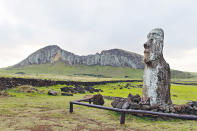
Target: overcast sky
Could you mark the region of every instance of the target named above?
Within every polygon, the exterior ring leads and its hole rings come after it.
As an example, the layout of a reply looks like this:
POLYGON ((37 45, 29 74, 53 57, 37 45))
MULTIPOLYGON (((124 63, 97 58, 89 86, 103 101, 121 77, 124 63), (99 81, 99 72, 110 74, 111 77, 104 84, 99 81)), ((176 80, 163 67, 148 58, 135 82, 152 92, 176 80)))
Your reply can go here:
POLYGON ((197 1, 195 0, 0 0, 0 67, 4 67, 16 64, 38 49, 48 45, 58 45, 62 48, 78 55, 94 54, 103 50, 115 48, 123 49, 143 55, 143 44, 147 41, 146 37, 149 31, 153 28, 159 27, 164 29, 165 34, 164 47, 164 56, 167 62, 170 64, 171 68, 179 70, 197 72, 197 1))

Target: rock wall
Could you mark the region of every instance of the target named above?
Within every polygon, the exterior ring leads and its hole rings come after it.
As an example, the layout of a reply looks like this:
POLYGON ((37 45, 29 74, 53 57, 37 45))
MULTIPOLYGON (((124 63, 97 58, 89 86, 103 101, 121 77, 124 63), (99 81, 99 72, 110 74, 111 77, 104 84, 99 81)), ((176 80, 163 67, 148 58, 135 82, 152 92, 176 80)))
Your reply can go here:
MULTIPOLYGON (((195 101, 191 101, 185 104, 181 105, 169 105, 165 104, 161 105, 150 105, 150 101, 148 101, 144 103, 144 101, 141 101, 141 97, 138 94, 136 95, 129 94, 128 97, 129 98, 123 98, 119 97, 113 98, 112 96, 113 102, 111 104, 114 108, 125 109, 145 110, 156 112, 172 113, 183 114, 197 115, 197 102, 195 101)), ((107 98, 109 98, 108 96, 107 98)))
POLYGON ((14 67, 18 67, 23 66, 34 64, 40 64, 53 63, 57 61, 62 61, 67 64, 73 65, 75 64, 92 65, 111 66, 125 66, 137 69, 144 69, 143 56, 140 55, 135 53, 129 52, 123 50, 117 49, 113 49, 100 52, 102 53, 97 53, 93 55, 81 56, 79 56, 64 50, 59 47, 55 45, 51 45, 53 46, 48 46, 41 49, 32 54, 24 60, 21 62, 15 65, 14 67))
POLYGON ((66 84, 67 85, 80 85, 87 86, 100 85, 110 83, 127 82, 142 82, 139 80, 123 80, 111 81, 107 81, 91 82, 86 82, 70 81, 55 81, 49 80, 33 79, 16 78, 8 78, 0 77, 0 90, 8 89, 9 88, 13 88, 20 85, 29 85, 41 87, 42 86, 47 86, 58 85, 58 84, 62 85, 66 84))

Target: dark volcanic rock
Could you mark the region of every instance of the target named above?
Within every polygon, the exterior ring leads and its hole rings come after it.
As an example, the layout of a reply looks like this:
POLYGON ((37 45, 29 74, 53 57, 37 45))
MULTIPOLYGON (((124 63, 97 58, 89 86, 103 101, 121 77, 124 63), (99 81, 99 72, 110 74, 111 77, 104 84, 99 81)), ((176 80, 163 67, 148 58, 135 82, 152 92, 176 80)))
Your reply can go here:
POLYGON ((58 94, 58 92, 50 90, 48 91, 48 95, 57 96, 58 94))
POLYGON ((144 110, 150 110, 151 108, 151 106, 149 105, 142 105, 141 109, 144 110))
POLYGON ((71 87, 65 87, 61 88, 61 91, 64 92, 78 93, 83 93, 88 92, 92 93, 102 91, 101 89, 94 89, 94 88, 89 86, 85 86, 84 88, 78 85, 76 85, 75 88, 71 87))
POLYGON ((186 103, 188 104, 178 105, 172 105, 164 104, 160 105, 154 104, 150 105, 150 103, 148 104, 140 101, 141 99, 141 98, 138 94, 136 95, 129 94, 128 97, 129 98, 116 97, 112 97, 108 96, 104 98, 111 99, 113 99, 112 104, 111 102, 112 107, 122 109, 128 109, 143 110, 147 110, 155 112, 173 113, 184 114, 197 115, 197 106, 194 105, 197 103, 197 102, 193 101, 186 103), (138 99, 140 100, 137 100, 138 99))
POLYGON ((135 103, 130 103, 130 109, 140 109, 141 106, 139 104, 135 103))
POLYGON ((97 94, 93 96, 93 104, 99 105, 103 105, 104 104, 104 100, 102 95, 101 94, 97 94))
MULTIPOLYGON (((71 81, 55 81, 49 80, 33 79, 17 78, 10 78, 0 77, 0 90, 3 90, 16 87, 22 85, 29 85, 38 87, 47 86, 51 86, 60 84, 61 85, 66 85, 83 86, 88 86, 101 85, 109 83, 127 82, 140 82, 140 80, 124 80, 108 81, 91 82, 87 82, 71 81)), ((100 92, 104 92, 100 89, 95 89, 95 93, 96 92, 99 90, 100 92)))
POLYGON ((129 109, 130 105, 130 103, 128 101, 126 102, 122 105, 122 109, 129 109))
POLYGON ((62 96, 73 96, 73 94, 65 93, 61 93, 62 96))

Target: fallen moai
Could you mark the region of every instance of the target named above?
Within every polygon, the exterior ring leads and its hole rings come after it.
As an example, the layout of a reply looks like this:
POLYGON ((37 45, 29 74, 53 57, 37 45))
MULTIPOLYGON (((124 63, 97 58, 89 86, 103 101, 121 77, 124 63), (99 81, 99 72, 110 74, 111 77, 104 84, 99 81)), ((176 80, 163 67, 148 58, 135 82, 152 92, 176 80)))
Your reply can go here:
POLYGON ((151 106, 150 101, 146 101, 145 103, 142 103, 141 98, 138 94, 136 95, 129 94, 127 98, 117 97, 114 99, 112 103, 111 102, 112 107, 122 109, 129 109, 142 110, 146 110, 156 112, 172 113, 183 114, 197 115, 197 102, 193 101, 187 103, 182 105, 180 105, 170 104, 172 105, 164 104, 161 105, 153 104, 151 106))

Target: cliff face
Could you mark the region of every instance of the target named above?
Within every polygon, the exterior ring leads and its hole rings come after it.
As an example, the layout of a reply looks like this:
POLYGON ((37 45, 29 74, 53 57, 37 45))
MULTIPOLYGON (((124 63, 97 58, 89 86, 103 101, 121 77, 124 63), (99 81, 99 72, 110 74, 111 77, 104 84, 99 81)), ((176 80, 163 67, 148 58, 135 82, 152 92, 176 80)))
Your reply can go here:
POLYGON ((53 46, 48 46, 41 49, 32 54, 24 60, 13 67, 16 67, 25 66, 33 64, 40 64, 53 63, 59 61, 61 61, 67 64, 74 65, 74 64, 91 65, 96 65, 107 66, 105 65, 112 66, 125 66, 138 69, 144 69, 143 56, 140 55, 135 53, 129 52, 119 49, 114 49, 102 51, 101 53, 96 53, 95 55, 79 56, 67 51, 66 51, 55 45, 51 45, 53 46))

